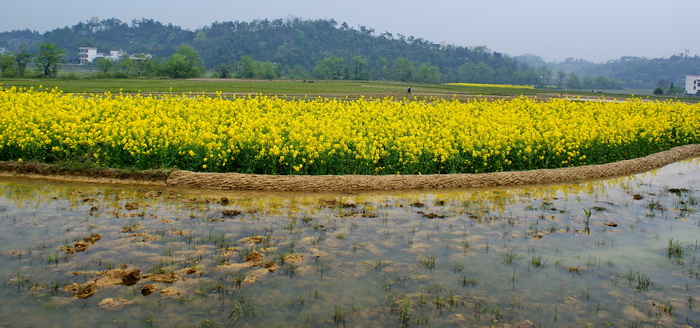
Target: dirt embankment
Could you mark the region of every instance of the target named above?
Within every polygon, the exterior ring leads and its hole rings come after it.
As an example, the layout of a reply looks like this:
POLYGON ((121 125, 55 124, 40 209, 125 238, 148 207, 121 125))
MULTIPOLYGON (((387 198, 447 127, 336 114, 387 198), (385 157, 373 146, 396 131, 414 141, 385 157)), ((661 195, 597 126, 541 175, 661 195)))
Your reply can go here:
POLYGON ((49 165, 11 162, 0 162, 0 169, 4 175, 25 176, 39 175, 64 180, 92 181, 164 185, 180 187, 231 190, 288 191, 359 191, 473 188, 563 183, 616 177, 646 172, 681 160, 700 157, 700 144, 676 147, 670 150, 635 159, 606 164, 567 168, 475 174, 413 175, 384 175, 378 176, 360 175, 289 176, 228 173, 199 173, 188 171, 122 171, 106 169, 97 171, 61 170, 49 165))

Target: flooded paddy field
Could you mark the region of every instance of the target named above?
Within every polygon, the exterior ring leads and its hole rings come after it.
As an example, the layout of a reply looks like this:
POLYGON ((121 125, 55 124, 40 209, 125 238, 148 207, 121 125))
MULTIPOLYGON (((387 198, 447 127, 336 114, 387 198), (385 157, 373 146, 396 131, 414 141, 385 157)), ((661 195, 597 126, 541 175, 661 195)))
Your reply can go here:
POLYGON ((700 327, 700 228, 699 199, 700 161, 690 159, 647 173, 621 178, 577 184, 504 189, 317 194, 214 191, 153 187, 73 183, 0 177, 0 327, 71 326, 90 327, 223 327, 227 326, 294 327, 342 326, 347 327, 585 327, 618 326, 629 327, 681 326, 700 327))

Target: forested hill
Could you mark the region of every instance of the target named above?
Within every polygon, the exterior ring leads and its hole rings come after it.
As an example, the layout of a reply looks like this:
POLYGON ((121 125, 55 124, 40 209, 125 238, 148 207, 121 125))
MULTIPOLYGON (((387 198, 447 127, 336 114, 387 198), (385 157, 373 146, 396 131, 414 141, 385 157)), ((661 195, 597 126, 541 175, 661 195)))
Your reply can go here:
POLYGON ((700 75, 700 56, 675 55, 667 58, 650 58, 627 56, 601 63, 595 63, 580 59, 569 58, 561 62, 547 63, 538 56, 530 55, 515 56, 519 62, 525 63, 532 67, 539 67, 544 66, 553 72, 563 71, 569 74, 573 73, 583 77, 602 76, 624 82, 625 88, 652 89, 662 84, 674 83, 678 87, 683 88, 684 80, 686 75, 700 75))
MULTIPOLYGON (((158 58, 165 58, 172 55, 181 44, 189 45, 198 51, 205 67, 212 68, 222 64, 236 65, 244 55, 257 61, 272 62, 281 76, 296 75, 309 77, 320 61, 327 59, 331 65, 341 59, 344 66, 341 78, 415 80, 422 66, 427 79, 434 79, 437 70, 438 80, 425 82, 449 82, 453 81, 470 82, 536 84, 538 77, 534 69, 518 63, 513 57, 491 51, 485 47, 462 47, 438 44, 419 38, 399 34, 383 33, 377 35, 373 29, 362 26, 356 28, 330 20, 305 20, 295 19, 258 20, 250 22, 218 22, 206 27, 191 31, 170 24, 166 25, 151 19, 136 20, 128 24, 116 19, 82 22, 70 27, 59 28, 43 33, 43 39, 29 43, 51 42, 66 51, 66 60, 77 60, 77 48, 83 46, 96 47, 100 51, 121 49, 129 53, 149 53, 158 58), (405 70, 396 69, 401 66, 407 66, 405 70)), ((9 45, 16 32, 0 33, 0 46, 9 45)), ((16 49, 6 46, 11 52, 16 49)))
POLYGON ((130 24, 113 18, 104 20, 94 19, 41 34, 27 30, 0 33, 0 46, 11 52, 19 52, 22 47, 33 51, 39 43, 51 42, 64 50, 67 62, 76 62, 78 47, 95 47, 102 52, 120 49, 132 54, 147 53, 162 61, 175 53, 181 45, 187 45, 198 51, 205 67, 211 69, 225 65, 234 73, 240 73, 242 59, 268 64, 274 68, 274 77, 294 78, 367 79, 430 82, 465 82, 540 85, 563 87, 570 83, 577 88, 652 88, 661 80, 678 83, 687 74, 700 74, 700 57, 677 56, 655 59, 627 57, 600 64, 571 59, 558 63, 546 63, 535 56, 520 56, 516 58, 490 50, 484 46, 468 47, 434 43, 425 39, 386 32, 381 33, 364 26, 353 27, 331 20, 276 19, 247 22, 216 22, 209 26, 192 31, 150 19, 133 20, 130 24))

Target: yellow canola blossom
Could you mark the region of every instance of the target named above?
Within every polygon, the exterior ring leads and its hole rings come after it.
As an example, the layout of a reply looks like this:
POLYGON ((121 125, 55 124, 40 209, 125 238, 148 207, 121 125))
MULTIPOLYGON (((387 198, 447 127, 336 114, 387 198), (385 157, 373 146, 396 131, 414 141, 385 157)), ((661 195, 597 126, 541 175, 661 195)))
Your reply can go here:
POLYGON ((0 90, 0 160, 79 161, 120 168, 176 168, 203 171, 279 174, 387 174, 468 173, 547 168, 603 163, 643 156, 679 145, 697 143, 700 138, 700 105, 669 101, 583 102, 559 99, 539 101, 523 97, 509 100, 472 100, 464 102, 436 98, 418 101, 390 98, 353 100, 325 98, 305 98, 290 100, 264 96, 232 97, 193 95, 78 94, 10 88, 0 90))

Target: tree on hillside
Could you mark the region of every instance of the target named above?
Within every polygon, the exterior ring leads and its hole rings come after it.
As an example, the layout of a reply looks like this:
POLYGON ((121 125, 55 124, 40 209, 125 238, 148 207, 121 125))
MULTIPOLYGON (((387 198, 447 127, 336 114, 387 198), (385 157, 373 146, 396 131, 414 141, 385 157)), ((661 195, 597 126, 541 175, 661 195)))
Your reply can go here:
POLYGON ((61 63, 66 62, 63 58, 65 51, 59 48, 54 44, 46 42, 48 43, 39 44, 39 50, 36 56, 35 62, 37 66, 43 73, 44 77, 56 77, 58 72, 58 68, 61 63))
POLYGON ((399 57, 394 60, 392 66, 393 79, 397 81, 405 82, 413 80, 413 76, 415 71, 415 67, 413 63, 408 59, 404 57, 399 57))
POLYGON ((385 57, 380 57, 375 61, 371 70, 371 79, 376 80, 386 80, 391 78, 391 72, 388 61, 385 57))
POLYGON ((99 70, 104 74, 106 74, 117 64, 113 61, 108 59, 102 58, 95 58, 94 63, 99 70))
POLYGON ((9 53, 4 53, 6 54, 0 54, 0 76, 5 77, 13 77, 15 74, 14 56, 9 53))
POLYGON ((438 67, 427 63, 422 63, 419 67, 415 75, 414 81, 422 83, 440 83, 440 73, 438 67))
POLYGON ((251 58, 251 56, 246 55, 241 57, 237 64, 237 76, 240 78, 253 78, 272 79, 277 78, 277 70, 275 64, 271 62, 267 61, 258 61, 251 58))
POLYGON ((255 61, 250 56, 246 55, 241 57, 237 64, 238 68, 238 73, 237 73, 240 78, 254 78, 258 74, 256 70, 256 65, 255 61))
POLYGON ((477 63, 468 62, 459 66, 458 70, 459 72, 458 79, 460 82, 477 83, 493 83, 496 73, 492 67, 485 63, 481 62, 477 63))
POLYGON ((263 61, 265 62, 258 62, 259 64, 258 70, 259 74, 259 77, 270 80, 273 79, 277 78, 277 72, 274 63, 267 61, 263 61))
POLYGON ((329 56, 324 58, 317 63, 312 72, 313 76, 319 79, 330 79, 334 80, 343 79, 345 70, 344 62, 343 58, 335 56, 329 56))
POLYGON ((213 70, 213 73, 215 77, 220 78, 227 78, 231 77, 231 74, 232 70, 230 65, 226 64, 220 64, 216 66, 215 66, 213 70))
POLYGON ((146 76, 151 74, 155 72, 156 66, 156 62, 146 55, 147 54, 136 54, 132 56, 126 57, 120 60, 117 65, 120 70, 124 72, 128 76, 132 76, 139 77, 146 76))
POLYGON ((570 72, 572 73, 569 73, 565 83, 567 89, 581 89, 581 83, 580 79, 576 73, 570 72))
POLYGON ((558 70, 557 73, 557 88, 560 89, 562 88, 562 84, 566 77, 567 73, 562 70, 558 70))
POLYGON ((26 50, 26 48, 22 47, 20 52, 14 55, 14 60, 16 64, 17 74, 18 77, 23 77, 26 73, 26 68, 31 61, 33 57, 31 53, 26 50))
POLYGON ((181 45, 175 54, 171 55, 162 66, 161 70, 166 75, 173 78, 191 78, 200 76, 204 68, 198 52, 192 47, 185 45, 181 45))
POLYGON ((550 84, 551 76, 552 72, 545 66, 541 66, 541 67, 537 69, 538 77, 539 77, 539 81, 538 85, 542 87, 546 87, 550 84))
POLYGON ((351 79, 356 80, 369 80, 369 73, 367 70, 368 62, 361 56, 357 55, 351 58, 351 63, 352 69, 351 73, 352 75, 351 79))
POLYGON ((620 81, 602 76, 598 76, 593 80, 594 82, 593 86, 594 88, 603 89, 622 89, 624 85, 620 81))

